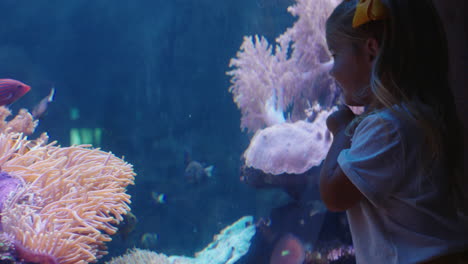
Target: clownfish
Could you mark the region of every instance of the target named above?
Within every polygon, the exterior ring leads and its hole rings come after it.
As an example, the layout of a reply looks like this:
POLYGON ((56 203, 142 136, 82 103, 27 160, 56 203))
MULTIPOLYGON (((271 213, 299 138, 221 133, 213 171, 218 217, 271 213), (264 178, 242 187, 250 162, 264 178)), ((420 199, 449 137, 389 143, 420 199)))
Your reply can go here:
POLYGON ((20 98, 28 92, 30 91, 31 87, 19 81, 11 79, 0 79, 0 106, 7 105, 8 105, 20 98))

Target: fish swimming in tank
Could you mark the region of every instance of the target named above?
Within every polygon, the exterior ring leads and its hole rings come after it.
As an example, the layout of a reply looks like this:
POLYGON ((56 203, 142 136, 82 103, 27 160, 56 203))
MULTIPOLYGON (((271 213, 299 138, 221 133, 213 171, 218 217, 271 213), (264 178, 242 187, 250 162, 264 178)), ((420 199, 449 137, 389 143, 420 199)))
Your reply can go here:
POLYGON ((190 155, 186 150, 184 153, 184 165, 185 163, 184 177, 188 183, 195 184, 205 181, 207 179, 212 177, 213 173, 214 166, 213 165, 207 166, 206 167, 201 163, 197 161, 191 159, 190 155))
POLYGON ((48 106, 53 100, 55 93, 55 89, 56 88, 52 87, 50 93, 45 97, 34 107, 32 111, 32 115, 34 118, 35 119, 39 119, 43 117, 47 111, 48 106))
POLYGON ((143 248, 151 249, 156 247, 159 238, 158 234, 154 233, 145 233, 141 236, 140 241, 140 243, 143 248))
POLYGON ((133 213, 129 212, 127 214, 123 215, 123 221, 120 222, 117 227, 118 229, 117 235, 118 234, 121 236, 123 240, 126 240, 130 234, 131 233, 133 232, 136 227, 138 220, 136 216, 133 213))
POLYGON ((167 194, 161 193, 157 193, 159 192, 152 191, 151 194, 152 200, 157 204, 165 204, 167 200, 166 195, 167 194))
POLYGON ((23 96, 28 92, 30 91, 31 87, 19 81, 12 79, 0 79, 0 106, 9 105, 11 104, 23 96))

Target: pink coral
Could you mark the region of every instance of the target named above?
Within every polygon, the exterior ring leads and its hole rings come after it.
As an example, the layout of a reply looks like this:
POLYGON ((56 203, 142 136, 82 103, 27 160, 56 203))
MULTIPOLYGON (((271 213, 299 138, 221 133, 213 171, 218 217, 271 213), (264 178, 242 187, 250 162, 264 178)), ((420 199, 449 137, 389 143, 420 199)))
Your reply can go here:
MULTIPOLYGON (((16 151, 6 153, 11 153, 9 158, 0 163, 2 170, 23 182, 5 203, 2 219, 3 231, 14 238, 15 246, 21 249, 19 253, 24 259, 34 262, 39 259, 41 263, 86 263, 95 261, 104 254, 104 243, 111 240, 110 235, 115 234, 118 229, 114 226, 123 220, 122 216, 129 211, 130 196, 126 193, 126 185, 133 184, 134 174, 131 165, 109 153, 83 146, 59 147, 52 144, 24 149, 30 143, 23 137, 13 139, 18 143, 12 146, 16 151)), ((12 136, 2 134, 0 141, 1 146, 12 140, 12 136)))
POLYGON ((311 168, 320 164, 326 155, 331 143, 331 136, 325 124, 325 120, 328 116, 330 112, 326 111, 321 111, 312 123, 302 121, 298 121, 294 123, 284 123, 271 126, 256 132, 248 148, 244 153, 245 163, 246 166, 262 170, 263 172, 278 175, 284 173, 290 173, 299 174, 303 173, 311 168))
POLYGON ((33 133, 38 124, 38 121, 33 119, 32 115, 25 109, 20 109, 19 113, 12 120, 8 121, 6 119, 12 114, 10 110, 4 106, 0 106, 0 132, 5 133, 22 133, 26 135, 29 135, 33 133))
POLYGON ((111 240, 110 236, 117 231, 116 225, 123 220, 123 215, 130 211, 130 197, 126 192, 126 187, 134 182, 134 173, 131 165, 109 153, 86 146, 59 147, 55 142, 47 144, 48 138, 45 133, 35 140, 28 140, 24 134, 33 132, 36 124, 31 115, 25 110, 21 110, 17 116, 8 122, 4 119, 11 114, 6 108, 0 106, 0 181, 2 185, 0 189, 1 226, 5 237, 14 244, 16 256, 28 262, 48 264, 82 264, 96 261, 105 253, 105 243, 111 240))
POLYGON ((337 97, 336 88, 328 73, 332 63, 326 47, 324 28, 325 21, 331 11, 336 4, 336 0, 297 0, 296 5, 292 6, 287 10, 292 14, 298 17, 298 21, 276 40, 277 44, 273 48, 264 37, 245 37, 241 49, 237 54, 237 58, 231 60, 229 66, 235 68, 226 73, 232 77, 230 91, 233 95, 235 101, 242 113, 241 128, 252 131, 283 122, 287 119, 294 121, 305 118, 304 110, 317 101, 323 106, 328 107, 335 103, 337 97), (287 109, 292 108, 289 116, 287 116, 287 109))
POLYGON ((111 259, 110 261, 106 262, 106 264, 126 264, 130 263, 137 264, 170 264, 172 263, 166 255, 147 250, 134 248, 134 249, 128 251, 125 255, 111 259))
POLYGON ((288 71, 286 54, 288 50, 288 46, 284 49, 278 46, 276 48, 276 55, 272 54, 272 47, 264 37, 255 36, 255 38, 249 37, 245 37, 241 47, 241 51, 237 53, 237 58, 233 58, 230 63, 230 67, 237 67, 226 74, 232 75, 230 91, 234 96, 234 100, 242 112, 242 118, 241 123, 242 127, 254 131, 263 127, 284 122, 283 110, 290 104, 294 94, 294 88, 292 85, 292 73, 288 71))

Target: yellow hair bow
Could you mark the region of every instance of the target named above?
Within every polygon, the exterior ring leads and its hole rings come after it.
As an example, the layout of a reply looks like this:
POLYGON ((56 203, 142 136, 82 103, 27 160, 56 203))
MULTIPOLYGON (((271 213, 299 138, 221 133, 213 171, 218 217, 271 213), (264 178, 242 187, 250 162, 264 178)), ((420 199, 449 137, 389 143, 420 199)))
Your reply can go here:
POLYGON ((359 0, 359 3, 357 4, 355 14, 353 20, 353 28, 359 27, 361 25, 373 21, 378 20, 382 20, 388 17, 388 10, 380 0, 359 0))

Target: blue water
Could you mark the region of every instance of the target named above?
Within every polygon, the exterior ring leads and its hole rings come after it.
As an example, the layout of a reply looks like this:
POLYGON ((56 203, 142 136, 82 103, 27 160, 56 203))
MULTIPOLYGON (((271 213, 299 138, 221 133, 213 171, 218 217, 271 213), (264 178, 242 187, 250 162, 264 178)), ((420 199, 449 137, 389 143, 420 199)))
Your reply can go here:
POLYGON ((149 249, 168 254, 192 254, 207 245, 218 231, 245 215, 268 217, 272 209, 288 202, 288 196, 280 191, 269 193, 256 190, 239 182, 240 156, 249 143, 249 135, 240 131, 240 113, 228 92, 229 78, 225 73, 230 59, 235 56, 245 35, 261 34, 271 41, 293 23, 294 19, 285 10, 293 2, 289 0, 99 0, 64 0, 33 1, 1 0, 0 5, 0 78, 16 78, 33 87, 30 92, 11 106, 14 111, 24 107, 30 109, 55 86, 56 92, 55 101, 50 105, 47 114, 40 122, 37 132, 47 131, 51 139, 63 146, 73 144, 70 134, 72 130, 100 131, 103 135, 93 137, 93 144, 132 163, 137 174, 136 185, 129 188, 132 199, 131 209, 138 219, 136 227, 125 240, 118 234, 108 246, 109 254, 104 260, 123 254, 128 248, 144 247, 140 238, 146 233, 155 233, 159 238, 149 249), (214 176, 201 184, 190 184, 184 178, 184 152, 188 152, 193 159, 207 165, 214 165, 214 176), (164 193, 167 201, 159 205, 151 196, 151 192, 164 193))

